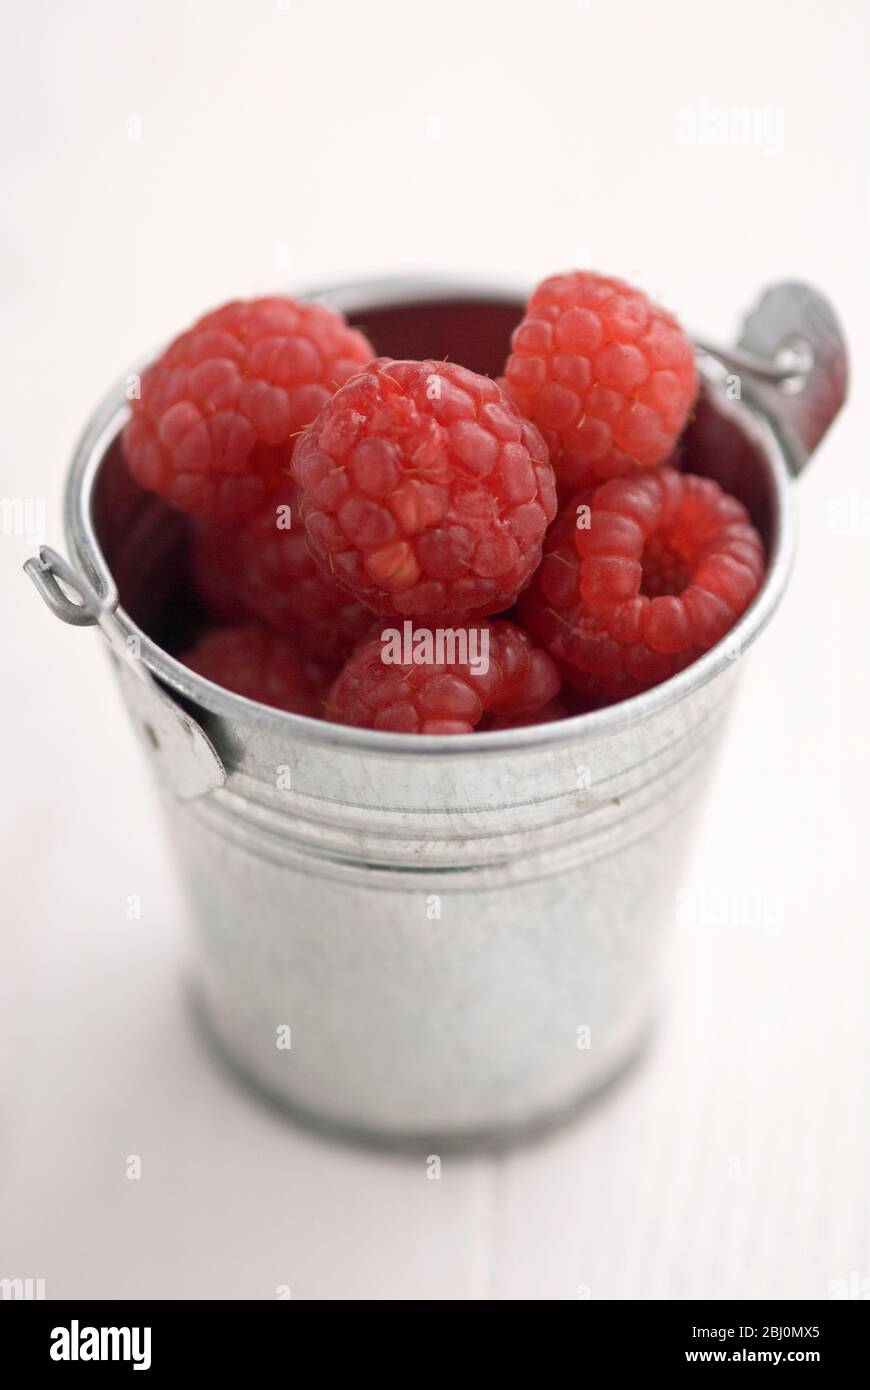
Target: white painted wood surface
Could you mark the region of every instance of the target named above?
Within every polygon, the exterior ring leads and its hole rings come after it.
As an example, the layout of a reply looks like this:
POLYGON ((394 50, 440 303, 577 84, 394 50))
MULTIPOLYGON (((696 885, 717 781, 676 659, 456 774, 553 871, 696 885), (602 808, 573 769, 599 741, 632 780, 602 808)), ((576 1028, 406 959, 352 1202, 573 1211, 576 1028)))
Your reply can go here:
POLYGON ((294 1298, 527 1299, 870 1295, 868 964, 868 549, 867 6, 862 0, 701 6, 694 3, 408 4, 89 4, 85 15, 57 1, 3 11, 4 194, 12 206, 3 241, 3 496, 47 500, 47 539, 61 540, 58 501, 69 446, 100 391, 144 349, 223 296, 405 267, 536 275, 580 259, 638 279, 709 337, 728 338, 761 285, 794 274, 820 284, 840 308, 852 341, 857 392, 801 484, 802 544, 793 585, 777 621, 754 652, 674 916, 670 997, 656 1042, 641 1065, 569 1130, 503 1157, 445 1158, 441 1181, 428 1181, 424 1163, 337 1146, 289 1126, 238 1089, 202 1051, 179 990, 180 906, 149 783, 94 636, 57 625, 18 572, 27 544, 3 534, 2 975, 0 979, 0 1276, 45 1278, 48 1296, 271 1297, 288 1285, 294 1298), (756 111, 760 143, 691 146, 676 138, 692 111, 699 133, 715 107, 756 111), (126 920, 128 894, 142 895, 142 921, 126 920), (127 1156, 141 1155, 142 1179, 126 1178, 127 1156))

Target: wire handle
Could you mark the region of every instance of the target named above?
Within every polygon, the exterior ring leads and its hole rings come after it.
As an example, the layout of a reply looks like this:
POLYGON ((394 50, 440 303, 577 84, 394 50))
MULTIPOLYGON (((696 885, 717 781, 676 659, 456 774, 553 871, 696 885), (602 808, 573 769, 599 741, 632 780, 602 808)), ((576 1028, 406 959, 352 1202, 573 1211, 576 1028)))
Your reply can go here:
POLYGON ((696 340, 697 347, 739 375, 747 397, 756 399, 784 440, 793 474, 800 474, 845 401, 848 382, 848 362, 844 337, 834 311, 826 299, 812 287, 799 282, 786 282, 770 287, 746 319, 736 350, 722 349, 696 340))
POLYGON ((163 781, 179 800, 191 800, 205 795, 223 785, 227 778, 223 763, 203 729, 154 679, 140 655, 137 642, 127 638, 116 616, 118 593, 112 584, 102 595, 54 549, 41 545, 37 556, 26 560, 24 568, 52 612, 63 621, 74 626, 98 626, 108 642, 138 732, 163 781))

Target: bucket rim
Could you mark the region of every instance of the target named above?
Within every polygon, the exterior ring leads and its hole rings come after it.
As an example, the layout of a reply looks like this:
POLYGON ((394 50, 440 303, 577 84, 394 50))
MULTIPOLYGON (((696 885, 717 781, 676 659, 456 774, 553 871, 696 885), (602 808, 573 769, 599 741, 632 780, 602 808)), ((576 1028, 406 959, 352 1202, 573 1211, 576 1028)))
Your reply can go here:
MULTIPOLYGON (((787 445, 765 405, 747 392, 741 401, 727 400, 727 407, 759 447, 768 465, 774 506, 765 577, 753 602, 720 642, 674 676, 645 692, 600 709, 533 726, 457 735, 412 735, 356 728, 279 710, 234 693, 196 674, 149 637, 119 603, 115 613, 125 637, 136 637, 145 667, 169 690, 186 698, 210 714, 231 721, 240 719, 268 727, 288 740, 356 753, 401 756, 426 754, 442 758, 546 749, 610 736, 674 706, 734 664, 769 622, 783 595, 793 565, 796 545, 796 511, 787 445)), ((64 529, 71 556, 104 594, 114 585, 113 576, 97 536, 92 513, 95 486, 102 462, 128 417, 127 372, 96 406, 76 445, 67 475, 64 499, 64 529)), ((291 289, 297 297, 327 303, 352 316, 367 308, 440 300, 523 300, 526 290, 515 282, 478 281, 470 276, 392 276, 311 290, 291 289)), ((704 360, 698 370, 709 386, 717 383, 704 360)), ((133 368, 140 372, 154 354, 133 368)))

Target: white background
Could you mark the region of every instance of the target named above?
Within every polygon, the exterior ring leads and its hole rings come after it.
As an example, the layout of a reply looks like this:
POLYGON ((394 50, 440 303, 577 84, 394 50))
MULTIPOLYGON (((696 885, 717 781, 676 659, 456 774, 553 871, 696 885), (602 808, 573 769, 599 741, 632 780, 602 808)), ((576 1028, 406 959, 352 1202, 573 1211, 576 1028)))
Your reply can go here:
POLYGON ((686 882, 702 905, 698 921, 677 923, 667 1023, 642 1066, 568 1131, 500 1158, 446 1159, 440 1182, 426 1180, 424 1161, 381 1157, 313 1138, 260 1107, 211 1064, 194 1033, 178 986, 182 907, 154 812, 153 791, 94 635, 57 624, 20 574, 26 540, 0 536, 3 573, 2 1042, 0 1049, 0 1276, 45 1278, 48 1295, 271 1298, 283 1284, 298 1298, 645 1298, 870 1295, 868 1096, 868 472, 868 6, 860 0, 659 0, 397 3, 275 0, 49 3, 5 4, 0 38, 3 163, 2 496, 47 500, 47 540, 61 542, 58 500, 70 447, 98 395, 143 352, 225 297, 403 268, 537 277, 580 261, 639 281, 705 336, 727 341, 764 284, 797 276, 823 287, 844 320, 853 353, 854 397, 800 483, 802 542, 793 584, 776 622, 752 654, 686 882), (680 121, 707 105, 782 118, 783 144, 681 144, 680 121), (124 917, 131 893, 144 899, 140 923, 124 917), (129 1154, 142 1156, 141 1181, 124 1176, 129 1154))

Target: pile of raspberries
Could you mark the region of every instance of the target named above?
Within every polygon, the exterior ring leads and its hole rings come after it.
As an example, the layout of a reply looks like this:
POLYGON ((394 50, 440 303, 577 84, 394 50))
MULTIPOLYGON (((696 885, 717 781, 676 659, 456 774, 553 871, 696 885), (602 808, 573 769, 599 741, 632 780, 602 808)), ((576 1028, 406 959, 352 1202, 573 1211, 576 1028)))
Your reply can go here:
POLYGON ((181 660, 200 675, 241 695, 294 713, 384 731, 445 735, 542 723, 625 699, 669 678, 719 641, 756 596, 766 563, 762 543, 743 505, 711 480, 680 470, 678 445, 699 388, 692 345, 675 318, 621 280, 576 270, 546 279, 530 297, 498 382, 448 361, 398 361, 378 356, 366 338, 332 309, 282 296, 230 303, 203 317, 146 370, 123 435, 123 454, 135 480, 190 516, 189 580, 213 624, 181 660))

